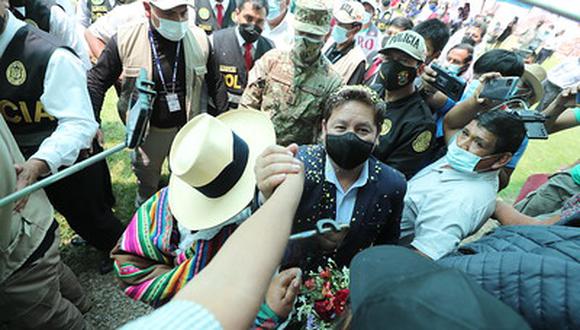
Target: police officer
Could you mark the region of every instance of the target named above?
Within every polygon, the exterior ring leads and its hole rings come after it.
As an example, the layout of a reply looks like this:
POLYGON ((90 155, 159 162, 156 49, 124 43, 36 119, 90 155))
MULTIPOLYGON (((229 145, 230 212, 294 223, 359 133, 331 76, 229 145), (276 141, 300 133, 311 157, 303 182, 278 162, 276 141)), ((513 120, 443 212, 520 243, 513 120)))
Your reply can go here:
POLYGON ((65 12, 64 6, 58 3, 54 0, 9 0, 12 13, 18 18, 52 35, 61 43, 73 49, 82 62, 87 71, 91 66, 86 43, 78 32, 76 19, 65 12))
POLYGON ((236 9, 236 0, 195 0, 196 18, 195 24, 202 29, 209 35, 220 29, 230 27, 235 25, 236 9))
POLYGON ((365 11, 363 5, 353 0, 349 0, 342 3, 339 7, 335 7, 333 14, 337 24, 334 26, 329 39, 323 49, 324 56, 332 63, 333 68, 342 78, 344 83, 348 85, 354 85, 362 83, 367 63, 365 54, 361 47, 355 41, 355 37, 361 29, 365 11))
MULTIPOLYGON (((98 126, 92 113, 90 100, 86 87, 86 76, 80 60, 70 51, 61 47, 53 37, 17 19, 10 12, 6 12, 7 26, 0 36, 0 111, 25 158, 43 161, 48 169, 24 167, 20 175, 33 183, 38 176, 56 172, 60 169, 88 156, 89 152, 85 150, 79 154, 79 150, 89 148, 98 126)), ((124 229, 112 211, 113 198, 110 192, 110 183, 106 162, 102 161, 45 188, 48 197, 57 210, 64 216, 73 230, 107 255, 124 229)), ((109 271, 112 264, 106 255, 101 264, 101 272, 109 271)))
POLYGON ((155 84, 157 96, 154 102, 148 133, 143 144, 132 153, 132 166, 138 181, 136 205, 140 205, 157 191, 163 163, 168 156, 171 144, 177 132, 188 120, 201 112, 201 96, 203 89, 203 84, 207 82, 210 95, 223 94, 214 99, 220 102, 216 111, 209 112, 214 115, 227 110, 227 93, 217 69, 207 35, 199 28, 190 25, 188 10, 194 3, 189 0, 149 0, 141 3, 148 19, 142 19, 119 27, 116 34, 109 41, 96 64, 88 73, 88 85, 94 110, 99 119, 106 91, 121 78, 122 89, 117 106, 121 118, 125 121, 128 107, 132 100, 135 84, 140 68, 145 68, 150 78, 155 84))
POLYGON ((236 11, 238 26, 220 30, 215 32, 212 36, 211 40, 214 47, 216 57, 216 61, 225 84, 228 90, 228 97, 230 108, 237 108, 242 94, 247 84, 248 73, 253 66, 255 61, 262 57, 268 51, 274 47, 273 43, 268 39, 261 36, 264 26, 268 6, 266 0, 237 0, 238 4, 236 11))
POLYGON ((297 3, 294 21, 295 37, 294 45, 291 51, 272 50, 267 53, 256 63, 249 76, 248 86, 243 95, 239 107, 265 111, 269 113, 276 129, 278 144, 287 145, 294 142, 300 144, 310 144, 316 142, 320 128, 322 112, 328 97, 342 84, 340 76, 330 67, 330 63, 321 53, 324 38, 330 28, 330 11, 322 1, 304 0, 297 3))
POLYGON ((387 103, 387 112, 380 136, 378 146, 375 150, 376 157, 383 162, 399 170, 409 179, 427 164, 431 149, 434 143, 435 124, 430 109, 415 87, 414 80, 422 71, 426 56, 425 52, 426 48, 423 37, 414 31, 403 31, 390 38, 387 42, 386 47, 381 51, 384 61, 381 65, 378 77, 371 86, 373 89, 385 92, 385 99, 387 103))

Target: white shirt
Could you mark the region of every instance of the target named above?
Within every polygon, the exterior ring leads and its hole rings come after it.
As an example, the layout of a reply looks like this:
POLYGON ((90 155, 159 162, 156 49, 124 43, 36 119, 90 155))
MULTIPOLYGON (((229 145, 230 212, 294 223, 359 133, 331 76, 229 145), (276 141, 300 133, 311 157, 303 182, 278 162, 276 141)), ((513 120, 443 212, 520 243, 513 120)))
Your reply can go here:
POLYGON ((108 13, 98 19, 88 27, 88 31, 106 44, 117 31, 121 25, 128 24, 146 18, 144 7, 142 1, 136 1, 136 2, 129 4, 117 6, 108 13))
MULTIPOLYGON (((89 70, 92 66, 88 54, 88 45, 83 35, 81 35, 81 31, 77 28, 77 24, 75 19, 73 16, 69 16, 60 6, 52 6, 50 10, 51 11, 49 25, 49 33, 60 41, 65 45, 73 49, 77 55, 81 60, 85 70, 89 70)), ((26 14, 25 7, 15 7, 22 15, 26 14)))
MULTIPOLYGON (((218 2, 215 0, 210 0, 211 7, 217 19, 217 6, 218 2)), ((225 18, 226 11, 229 5, 229 1, 231 0, 223 0, 221 3, 223 7, 223 10, 224 20, 225 18)))
POLYGON ((147 315, 141 317, 121 327, 122 330, 162 329, 185 330, 219 330, 223 329, 220 323, 212 313, 202 305, 186 300, 172 300, 167 304, 147 315))
MULTIPOLYGON (((58 119, 58 125, 54 132, 42 142, 38 150, 31 158, 44 160, 48 165, 52 173, 56 173, 59 167, 72 165, 78 157, 80 150, 88 148, 99 126, 95 120, 87 87, 86 73, 79 59, 67 50, 59 48, 55 50, 49 60, 44 81, 44 91, 40 99, 47 113, 58 119)), ((0 58, 4 53, 6 48, 18 30, 26 24, 8 12, 6 30, 0 36, 0 58)))
POLYGON ((284 51, 288 51, 292 49, 294 41, 294 36, 295 34, 293 25, 294 15, 288 11, 285 16, 281 23, 277 27, 272 28, 267 24, 265 24, 265 28, 262 35, 267 38, 271 40, 274 44, 276 49, 279 49, 284 51))
POLYGON ((484 173, 466 173, 455 170, 449 167, 445 156, 433 164, 422 170, 408 182, 408 189, 404 199, 404 206, 401 223, 401 238, 414 234, 414 238, 411 245, 434 260, 438 259, 451 252, 457 248, 461 240, 481 227, 494 211, 499 179, 497 171, 484 173))
POLYGON ((343 189, 337 177, 334 169, 328 156, 326 156, 325 171, 325 180, 328 182, 333 184, 336 188, 336 221, 341 224, 349 224, 351 221, 359 188, 360 188, 367 184, 369 175, 368 172, 368 160, 364 163, 358 179, 345 191, 343 189))

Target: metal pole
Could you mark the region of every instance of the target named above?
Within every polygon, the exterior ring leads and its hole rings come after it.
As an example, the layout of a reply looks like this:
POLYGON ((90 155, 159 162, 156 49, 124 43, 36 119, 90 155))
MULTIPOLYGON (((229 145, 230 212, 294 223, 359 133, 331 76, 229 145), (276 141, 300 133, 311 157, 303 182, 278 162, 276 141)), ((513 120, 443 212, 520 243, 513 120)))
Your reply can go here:
POLYGON ((553 13, 576 21, 576 22, 580 21, 580 11, 574 9, 578 5, 574 6, 571 4, 575 1, 567 1, 566 4, 569 5, 567 8, 564 8, 556 6, 550 1, 544 0, 518 0, 523 3, 524 3, 541 8, 545 10, 553 13))
POLYGON ((15 202, 37 190, 41 189, 65 177, 80 171, 113 154, 122 150, 127 146, 124 142, 114 147, 84 160, 65 169, 53 175, 51 175, 42 180, 35 183, 0 200, 0 207, 3 207, 11 203, 15 202))

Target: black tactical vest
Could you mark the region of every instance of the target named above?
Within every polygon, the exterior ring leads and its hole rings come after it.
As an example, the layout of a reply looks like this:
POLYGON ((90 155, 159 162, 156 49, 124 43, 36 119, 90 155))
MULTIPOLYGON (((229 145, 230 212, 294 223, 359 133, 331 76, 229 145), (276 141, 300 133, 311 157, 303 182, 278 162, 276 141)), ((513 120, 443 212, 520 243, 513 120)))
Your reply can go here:
POLYGON ((53 53, 59 46, 58 42, 48 34, 29 25, 25 25, 17 31, 14 37, 8 45, 0 60, 0 111, 16 141, 23 152, 27 157, 35 151, 45 138, 51 134, 57 126, 57 119, 46 113, 40 99, 44 91, 44 79, 49 60, 53 53))
POLYGON ((25 7, 25 14, 24 16, 17 10, 13 8, 12 13, 18 18, 46 32, 50 32, 50 25, 51 9, 54 5, 59 6, 54 0, 30 0, 25 2, 24 9, 25 7))
MULTIPOLYGON (((213 36, 213 45, 215 53, 216 62, 219 66, 219 70, 221 74, 228 91, 228 98, 231 108, 237 108, 242 94, 247 84, 248 76, 245 66, 245 62, 244 55, 240 46, 235 31, 238 26, 222 30, 216 31, 213 36)), ((266 38, 260 37, 257 42, 253 57, 254 62, 258 60, 262 55, 274 47, 273 43, 266 38)))
POLYGON ((202 29, 209 35, 218 30, 226 28, 237 25, 234 21, 235 10, 236 6, 235 7, 236 0, 230 0, 227 8, 224 8, 224 13, 222 25, 221 27, 218 26, 217 19, 213 9, 209 0, 195 0, 196 19, 195 24, 202 29))
MULTIPOLYGON (((106 14, 114 8, 111 4, 109 0, 87 0, 86 4, 87 4, 88 11, 90 14, 90 21, 92 25, 95 21, 106 14)), ((117 5, 117 2, 114 4, 117 5)))

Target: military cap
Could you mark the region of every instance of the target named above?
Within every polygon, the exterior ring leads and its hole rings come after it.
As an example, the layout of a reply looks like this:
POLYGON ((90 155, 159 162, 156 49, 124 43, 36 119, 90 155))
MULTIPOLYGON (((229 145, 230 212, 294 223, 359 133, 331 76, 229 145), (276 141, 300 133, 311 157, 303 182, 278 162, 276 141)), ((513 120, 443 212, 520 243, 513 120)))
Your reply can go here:
POLYGON ((297 3, 294 19, 294 28, 298 31, 318 35, 326 35, 330 30, 331 12, 329 7, 325 1, 315 0, 299 0, 297 3))

